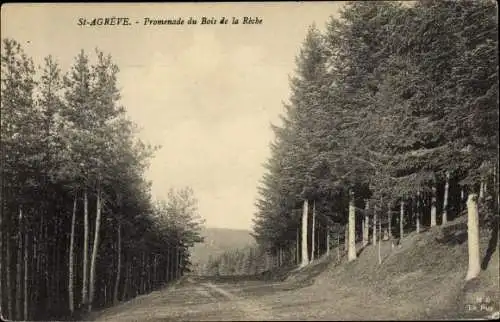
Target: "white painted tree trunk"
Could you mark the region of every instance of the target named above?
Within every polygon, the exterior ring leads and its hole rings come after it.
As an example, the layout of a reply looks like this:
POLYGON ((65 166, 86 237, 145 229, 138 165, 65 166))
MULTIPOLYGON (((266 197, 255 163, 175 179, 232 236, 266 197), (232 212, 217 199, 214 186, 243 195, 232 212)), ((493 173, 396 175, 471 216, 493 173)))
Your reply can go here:
POLYGON ((302 223, 301 249, 301 265, 302 267, 308 265, 309 261, 308 256, 308 223, 308 200, 304 200, 303 204, 302 223))
POLYGON ((330 231, 329 227, 330 228, 328 224, 327 223, 326 230, 326 256, 329 256, 330 252, 330 231))
POLYGON ((377 243, 377 216, 376 212, 374 212, 373 217, 372 238, 372 244, 375 246, 377 243))
POLYGON ((381 226, 381 220, 379 220, 378 226, 379 226, 378 243, 378 264, 380 265, 382 263, 381 254, 381 243, 382 239, 381 226))
POLYGON ((405 201, 401 200, 400 205, 400 242, 404 235, 404 202, 405 201))
POLYGON ((392 219, 391 206, 392 205, 388 204, 388 236, 389 239, 392 239, 392 219))
POLYGON ((482 200, 484 198, 485 194, 485 183, 483 177, 480 182, 480 188, 479 199, 482 200))
POLYGON ((319 244, 320 242, 320 236, 319 231, 316 235, 316 245, 315 250, 316 254, 316 258, 319 258, 320 254, 319 244))
POLYGON ((479 219, 477 201, 477 195, 472 193, 473 194, 469 194, 467 202, 468 218, 468 271, 466 276, 466 280, 470 280, 477 277, 479 274, 481 269, 480 266, 480 260, 479 237, 479 219))
POLYGON ((310 257, 312 262, 315 258, 315 241, 316 243, 315 236, 315 228, 316 214, 315 199, 313 202, 312 220, 311 239, 311 255, 310 257))
POLYGON ((82 297, 81 302, 83 306, 87 305, 88 301, 88 253, 89 233, 88 210, 88 194, 86 189, 84 192, 84 234, 83 257, 83 266, 82 297))
POLYGON ((71 223, 70 245, 69 249, 68 280, 68 285, 69 307, 70 313, 73 314, 74 310, 74 242, 76 214, 77 202, 76 193, 74 197, 72 216, 71 223))
POLYGON ((416 230, 417 234, 420 233, 420 191, 417 191, 417 201, 416 218, 416 230))
POLYGON ((364 232, 363 239, 363 246, 364 246, 368 245, 369 241, 369 214, 368 216, 369 208, 369 202, 367 199, 365 202, 365 213, 363 227, 364 227, 363 234, 364 232))
POLYGON ((94 237, 93 248, 91 259, 90 272, 89 295, 89 301, 88 310, 91 311, 95 292, 95 275, 97 255, 99 243, 100 224, 101 218, 101 193, 98 188, 96 196, 96 217, 94 237))
POLYGON ((355 211, 354 196, 354 192, 352 191, 350 192, 349 209, 349 232, 348 239, 349 243, 348 254, 348 261, 352 261, 356 259, 357 257, 356 251, 355 228, 355 211))
POLYGON ((437 210, 436 205, 437 201, 436 194, 436 188, 434 184, 433 184, 432 188, 431 205, 431 227, 433 227, 437 225, 437 210))
POLYGON ((446 224, 447 222, 448 199, 449 197, 449 184, 450 174, 447 170, 445 180, 444 194, 443 201, 442 225, 446 224))

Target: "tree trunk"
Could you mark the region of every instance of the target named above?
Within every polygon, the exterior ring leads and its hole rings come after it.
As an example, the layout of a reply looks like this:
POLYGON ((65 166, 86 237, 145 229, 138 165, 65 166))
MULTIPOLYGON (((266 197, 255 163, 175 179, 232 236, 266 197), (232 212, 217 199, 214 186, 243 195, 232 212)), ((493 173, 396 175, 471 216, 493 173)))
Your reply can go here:
POLYGON ((28 320, 29 319, 28 314, 28 302, 29 298, 28 293, 28 235, 26 231, 24 233, 24 299, 23 316, 24 320, 28 320))
POLYGON ((33 228, 33 237, 32 250, 31 265, 32 269, 30 278, 31 282, 30 295, 31 293, 31 299, 30 299, 33 304, 30 315, 35 315, 38 307, 39 291, 40 288, 39 283, 39 277, 40 273, 38 269, 38 264, 37 266, 39 256, 38 249, 38 241, 37 234, 33 228), (36 312, 32 314, 31 312, 36 312))
POLYGON ((328 223, 326 226, 326 256, 329 256, 330 252, 330 231, 328 223))
POLYGON ((420 215, 421 217, 420 210, 420 191, 417 191, 417 196, 416 213, 416 230, 417 234, 420 233, 420 215))
MULTIPOLYGON (((151 271, 150 258, 149 253, 146 258, 146 286, 147 290, 146 291, 147 293, 151 292, 151 271)), ((178 280, 179 273, 177 273, 178 274, 176 276, 178 280)))
POLYGON ((51 279, 49 273, 50 268, 49 257, 50 248, 48 242, 49 234, 48 229, 49 231, 49 220, 47 220, 44 227, 44 236, 43 241, 44 239, 43 251, 44 255, 43 266, 44 274, 46 298, 45 301, 46 306, 50 306, 51 300, 50 285, 51 279))
POLYGON ((372 243, 375 247, 377 244, 377 213, 375 212, 373 212, 373 220, 372 237, 372 243))
POLYGON ((6 243, 6 280, 7 296, 7 300, 8 318, 12 320, 14 319, 13 313, 12 292, 12 285, 11 276, 12 278, 11 267, 12 264, 11 259, 11 237, 10 230, 6 230, 7 234, 6 243))
POLYGON ((388 214, 388 236, 391 241, 392 239, 392 219, 391 206, 392 205, 388 204, 388 211, 387 216, 388 214))
POLYGON ((179 251, 179 278, 183 278, 182 277, 184 273, 184 269, 183 256, 184 253, 182 252, 184 251, 183 248, 180 248, 179 251))
POLYGON ((432 187, 431 206, 431 227, 433 227, 437 225, 437 210, 436 205, 437 201, 436 194, 436 187, 434 183, 432 187))
POLYGON ((118 223, 117 250, 117 270, 115 283, 114 288, 113 303, 116 305, 118 302, 118 294, 120 278, 121 268, 121 222, 119 219, 118 223))
POLYGON ((468 271, 466 276, 466 280, 470 280, 477 277, 479 274, 481 269, 480 266, 480 260, 479 237, 479 219, 477 201, 477 195, 472 193, 468 197, 467 203, 468 215, 468 256, 469 260, 468 267, 468 271))
POLYGON ((381 219, 378 224, 379 228, 378 241, 378 260, 379 266, 382 262, 381 255, 381 244, 382 238, 381 231, 381 219))
POLYGON ((125 260, 125 278, 124 285, 122 293, 122 300, 127 300, 128 298, 128 292, 130 280, 130 270, 129 272, 130 264, 129 262, 126 258, 125 260))
POLYGON ((485 193, 485 182, 484 178, 481 178, 480 183, 480 188, 479 199, 480 201, 484 199, 485 193))
POLYGON ((496 208, 497 212, 498 212, 500 205, 500 192, 498 178, 499 162, 499 158, 497 158, 497 163, 494 168, 494 183, 495 181, 494 188, 496 196, 496 208))
POLYGON ((465 198, 465 194, 464 187, 461 188, 460 205, 460 210, 461 212, 464 208, 465 198))
POLYGON ((23 320, 21 308, 22 289, 22 277, 21 279, 22 271, 22 267, 21 263, 22 259, 23 241, 23 236, 22 227, 23 223, 22 216, 23 218, 21 206, 19 209, 19 216, 18 239, 17 255, 16 264, 16 307, 15 305, 16 319, 19 320, 23 320))
POLYGON ((302 251, 301 252, 301 265, 302 267, 308 265, 309 261, 308 256, 308 200, 306 199, 303 203, 302 225, 301 247, 302 251))
POLYGON ((311 239, 311 254, 310 258, 312 262, 315 258, 315 228, 316 214, 315 199, 313 202, 312 220, 311 239))
POLYGON ((340 229, 337 233, 337 262, 340 262, 340 229))
POLYGON ((69 254, 69 261, 68 284, 69 306, 70 313, 73 314, 74 310, 74 275, 73 271, 74 267, 74 244, 75 226, 76 216, 77 202, 76 193, 74 197, 72 216, 71 223, 70 245, 69 254))
POLYGON ((170 248, 167 248, 165 259, 165 282, 167 282, 167 284, 170 280, 170 248))
POLYGON ((96 196, 96 216, 94 237, 92 254, 91 258, 90 275, 89 296, 88 311, 92 311, 92 305, 94 297, 95 289, 95 273, 97 256, 99 241, 99 236, 101 216, 101 193, 99 187, 96 196))
POLYGON ((364 248, 365 244, 365 240, 366 232, 365 228, 366 224, 365 217, 362 217, 361 230, 362 228, 361 236, 362 234, 362 245, 364 248))
POLYGON ((83 266, 82 297, 81 302, 83 307, 87 306, 88 300, 88 254, 89 232, 88 204, 88 193, 85 188, 84 195, 84 233, 83 256, 83 266))
POLYGON ((363 246, 367 246, 369 242, 369 202, 367 199, 365 202, 365 209, 364 226, 363 245, 363 246))
POLYGON ((495 166, 494 164, 493 173, 493 192, 495 193, 496 201, 495 209, 498 211, 500 204, 500 196, 498 186, 498 173, 497 175, 498 167, 498 157, 495 166))
POLYGON ((103 290, 104 304, 105 306, 107 302, 107 284, 108 283, 104 282, 103 290))
POLYGON ((158 276, 157 267, 157 256, 155 253, 153 256, 153 277, 152 279, 153 289, 156 289, 158 285, 158 280, 159 280, 158 276))
POLYGON ((141 276, 140 289, 140 293, 143 294, 145 293, 146 286, 145 279, 145 271, 146 267, 145 262, 145 253, 143 250, 141 258, 141 276))
POLYGON ((295 254, 296 258, 295 264, 297 265, 299 264, 300 256, 300 249, 301 251, 300 244, 300 228, 297 228, 296 237, 296 256, 295 254))
MULTIPOLYGON (((179 255, 180 249, 178 248, 176 248, 175 259, 176 274, 175 275, 176 279, 178 279, 180 275, 180 270, 179 259, 179 255)), ((227 264, 226 266, 228 266, 227 264)))
POLYGON ((404 235, 404 202, 405 201, 401 200, 400 205, 400 218, 399 222, 400 226, 400 243, 404 235))
POLYGON ((344 251, 347 252, 349 247, 349 227, 348 222, 347 222, 344 227, 344 251))
POLYGON ((356 249, 355 230, 355 211, 354 196, 354 192, 350 190, 349 212, 349 240, 348 257, 348 261, 352 261, 356 259, 357 257, 356 249))
MULTIPOLYGON (((2 188, 0 192, 0 311, 3 306, 3 294, 4 296, 3 287, 3 259, 4 261, 3 252, 3 235, 4 237, 3 230, 4 230, 3 223, 3 215, 5 207, 4 208, 4 203, 3 192, 4 194, 3 186, 0 186, 2 188)), ((3 317, 6 318, 5 314, 3 317)), ((1 182, 0 182, 1 185, 3 183, 1 182)))
POLYGON ((442 222, 441 224, 443 225, 447 223, 448 200, 449 196, 449 186, 450 174, 447 170, 446 174, 444 192, 443 205, 442 222))

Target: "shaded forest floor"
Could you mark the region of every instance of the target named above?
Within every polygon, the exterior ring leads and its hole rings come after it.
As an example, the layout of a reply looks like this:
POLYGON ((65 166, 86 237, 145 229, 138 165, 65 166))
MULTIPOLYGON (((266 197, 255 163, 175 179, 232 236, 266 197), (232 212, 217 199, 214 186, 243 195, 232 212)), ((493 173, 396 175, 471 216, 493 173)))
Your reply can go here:
POLYGON ((419 234, 413 233, 406 236, 398 247, 392 248, 389 242, 382 242, 381 250, 382 264, 378 265, 378 248, 370 245, 360 250, 358 260, 348 263, 343 256, 338 263, 335 249, 330 257, 322 257, 301 270, 287 268, 253 277, 185 277, 180 283, 93 314, 92 319, 112 321, 135 320, 162 321, 177 320, 370 320, 447 319, 485 317, 499 310, 499 254, 498 237, 492 236, 491 230, 482 230, 481 235, 481 246, 482 258, 486 258, 484 269, 478 279, 466 283, 464 279, 467 268, 467 227, 463 216, 445 226, 429 229, 419 234))

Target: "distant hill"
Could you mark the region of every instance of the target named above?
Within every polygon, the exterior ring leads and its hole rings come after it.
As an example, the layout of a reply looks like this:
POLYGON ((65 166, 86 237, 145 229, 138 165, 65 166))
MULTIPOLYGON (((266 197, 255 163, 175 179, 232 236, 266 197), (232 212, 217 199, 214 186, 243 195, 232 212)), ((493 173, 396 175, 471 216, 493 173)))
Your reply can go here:
POLYGON ((201 235, 205 237, 204 243, 196 244, 191 250, 191 261, 194 266, 207 263, 210 256, 215 257, 229 250, 244 248, 244 247, 257 244, 249 230, 222 228, 203 228, 201 235))

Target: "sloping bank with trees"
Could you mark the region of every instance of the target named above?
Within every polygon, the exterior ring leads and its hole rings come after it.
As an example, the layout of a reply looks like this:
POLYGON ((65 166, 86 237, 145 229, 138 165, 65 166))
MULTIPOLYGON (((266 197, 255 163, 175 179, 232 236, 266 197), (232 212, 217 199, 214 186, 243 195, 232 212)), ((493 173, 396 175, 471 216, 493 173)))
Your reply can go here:
POLYGON ((310 27, 296 60, 296 70, 290 82, 292 92, 280 125, 273 125, 275 139, 271 145, 271 156, 266 165, 267 171, 261 182, 254 226, 255 235, 260 245, 273 254, 283 252, 295 254, 295 262, 303 266, 329 251, 332 240, 345 239, 348 261, 356 260, 359 243, 364 246, 379 241, 382 232, 395 243, 411 231, 419 232, 448 222, 465 212, 468 217, 469 269, 465 279, 475 278, 480 273, 479 242, 479 225, 491 223, 498 229, 499 200, 498 177, 498 99, 497 5, 491 1, 472 1, 362 2, 345 3, 339 16, 328 20, 324 33, 314 26, 310 27))
POLYGON ((117 85, 118 68, 110 57, 98 50, 91 58, 82 50, 76 57, 70 70, 63 73, 54 57, 47 57, 43 66, 37 69, 16 40, 4 39, 2 43, 1 64, 1 133, 0 298, 2 318, 14 320, 42 320, 67 318, 144 294, 180 277, 189 269, 189 247, 201 240, 199 233, 201 221, 196 208, 197 203, 192 190, 188 188, 170 191, 167 201, 153 202, 150 192, 150 184, 144 176, 149 161, 158 147, 153 147, 137 139, 135 125, 127 118, 124 107, 119 104, 120 95, 117 85))

